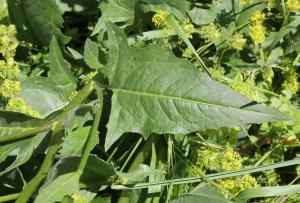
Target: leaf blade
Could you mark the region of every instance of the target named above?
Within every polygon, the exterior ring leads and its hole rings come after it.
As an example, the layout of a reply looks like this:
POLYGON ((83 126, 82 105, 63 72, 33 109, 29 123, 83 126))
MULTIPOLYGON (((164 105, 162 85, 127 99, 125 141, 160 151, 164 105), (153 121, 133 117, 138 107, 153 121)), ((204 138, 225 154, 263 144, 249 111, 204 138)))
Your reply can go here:
POLYGON ((123 32, 110 22, 107 26, 109 37, 109 43, 111 48, 109 60, 106 70, 110 85, 101 87, 113 90, 111 115, 107 127, 108 131, 105 143, 105 148, 109 149, 112 144, 125 132, 134 132, 142 134, 146 139, 150 133, 164 134, 163 133, 185 134, 206 129, 213 129, 226 126, 231 127, 239 126, 246 123, 257 123, 275 120, 284 120, 290 118, 283 114, 259 104, 254 103, 249 99, 242 95, 221 84, 214 81, 205 74, 200 72, 196 67, 187 61, 177 58, 167 49, 156 46, 150 46, 143 48, 129 48, 123 32))

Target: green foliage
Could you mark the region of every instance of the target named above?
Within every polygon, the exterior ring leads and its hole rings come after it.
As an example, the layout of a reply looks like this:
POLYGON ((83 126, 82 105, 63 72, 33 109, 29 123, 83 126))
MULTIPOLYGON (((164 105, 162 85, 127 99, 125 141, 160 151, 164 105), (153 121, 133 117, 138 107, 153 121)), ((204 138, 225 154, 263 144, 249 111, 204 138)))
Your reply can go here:
POLYGON ((299 166, 300 106, 299 92, 300 54, 299 21, 300 1, 224 0, 201 1, 191 0, 86 0, 0 0, 0 202, 13 201, 18 203, 33 202, 118 202, 122 203, 141 202, 299 202, 299 166))

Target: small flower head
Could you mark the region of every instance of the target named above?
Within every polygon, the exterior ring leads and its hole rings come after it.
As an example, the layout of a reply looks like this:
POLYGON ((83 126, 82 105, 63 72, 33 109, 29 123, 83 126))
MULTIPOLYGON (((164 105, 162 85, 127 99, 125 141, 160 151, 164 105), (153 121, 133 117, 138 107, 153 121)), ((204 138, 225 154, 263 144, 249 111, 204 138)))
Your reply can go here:
POLYGON ((41 117, 40 113, 34 110, 29 106, 26 103, 23 97, 12 97, 14 98, 9 99, 7 104, 6 106, 6 110, 11 111, 19 112, 33 117, 39 118, 41 117))
POLYGON ((256 24, 258 25, 254 25, 250 27, 250 30, 249 35, 253 41, 255 45, 256 44, 261 44, 265 42, 266 36, 266 31, 264 26, 260 24, 256 24))
POLYGON ((263 24, 263 23, 265 20, 265 14, 260 11, 255 11, 251 16, 250 20, 252 25, 263 24))
POLYGON ((161 28, 166 27, 167 25, 166 19, 169 14, 168 12, 161 10, 156 11, 156 14, 152 17, 152 21, 155 25, 156 27, 161 28))
POLYGON ((15 81, 7 79, 6 79, 2 85, 1 87, 0 85, 0 93, 3 97, 7 98, 11 98, 15 96, 18 92, 19 94, 20 88, 20 83, 19 81, 15 81))
POLYGON ((245 45, 247 40, 244 38, 242 34, 238 33, 236 34, 234 34, 231 38, 227 40, 228 45, 235 49, 239 51, 242 50, 245 45))
POLYGON ((220 180, 219 183, 222 187, 231 193, 235 196, 239 194, 241 192, 247 189, 260 187, 255 178, 248 174, 247 174, 239 178, 231 178, 220 180))
POLYGON ((72 199, 74 203, 88 203, 89 201, 84 197, 79 194, 75 193, 74 192, 71 196, 72 199))
POLYGON ((3 61, 5 60, 0 60, 0 78, 4 79, 9 78, 7 79, 15 78, 18 73, 20 72, 19 65, 13 62, 12 64, 10 60, 7 61, 9 62, 3 61))
POLYGON ((206 42, 214 42, 220 39, 221 38, 221 34, 220 31, 217 26, 212 23, 208 25, 201 28, 199 32, 202 38, 206 39, 206 42))
POLYGON ((197 31, 194 26, 190 21, 189 19, 185 19, 187 20, 183 20, 181 24, 182 27, 188 38, 192 38, 192 33, 195 33, 197 31))
POLYGON ((253 4, 254 2, 254 0, 240 0, 239 2, 242 6, 249 5, 253 4))
POLYGON ((291 11, 295 12, 300 11, 300 0, 287 0, 286 5, 287 9, 289 9, 291 11))
POLYGON ((222 154, 219 158, 220 160, 220 167, 225 171, 237 170, 242 168, 242 159, 239 153, 233 151, 233 149, 229 147, 225 152, 226 153, 222 154))
POLYGON ((189 58, 191 58, 193 55, 193 53, 191 49, 187 48, 183 50, 182 57, 189 58))

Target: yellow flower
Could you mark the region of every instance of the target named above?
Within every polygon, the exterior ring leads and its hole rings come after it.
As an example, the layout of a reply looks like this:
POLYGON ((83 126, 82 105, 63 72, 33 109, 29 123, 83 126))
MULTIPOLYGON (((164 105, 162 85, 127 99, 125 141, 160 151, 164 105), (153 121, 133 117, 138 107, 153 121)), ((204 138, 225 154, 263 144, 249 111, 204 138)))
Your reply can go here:
POLYGON ((79 194, 75 193, 74 192, 71 196, 71 198, 72 198, 74 203, 88 203, 89 201, 84 197, 79 194))
POLYGON ((250 20, 252 25, 262 24, 265 20, 265 14, 260 11, 255 11, 251 16, 250 20))
POLYGON ((243 39, 243 35, 239 33, 238 33, 236 34, 235 34, 230 38, 227 40, 228 45, 235 49, 239 51, 243 49, 244 45, 245 45, 247 40, 244 37, 243 39))
POLYGON ((230 178, 222 180, 219 181, 219 183, 223 188, 227 190, 235 196, 239 194, 241 192, 247 189, 260 187, 255 178, 248 174, 247 174, 240 178, 230 178))
POLYGON ((265 42, 266 36, 266 31, 263 25, 259 24, 255 25, 254 25, 250 27, 250 30, 249 35, 255 44, 263 44, 261 43, 265 42))
POLYGON ((166 18, 169 14, 168 12, 161 10, 157 10, 155 15, 152 17, 152 21, 155 25, 156 27, 161 28, 168 26, 167 25, 166 18))
POLYGON ((219 156, 220 164, 221 169, 225 171, 237 170, 242 168, 242 159, 238 152, 234 152, 232 148, 228 147, 224 154, 222 152, 219 156))
POLYGON ((24 99, 25 98, 19 97, 14 97, 10 99, 9 99, 7 104, 6 106, 6 110, 18 112, 34 117, 39 118, 41 117, 40 113, 34 110, 29 106, 26 103, 24 99))
POLYGON ((206 42, 214 42, 220 39, 221 38, 221 34, 219 30, 216 25, 215 25, 212 23, 208 25, 201 28, 199 32, 202 38, 206 39, 206 42))
MULTIPOLYGON (((20 71, 18 64, 14 63, 14 62, 10 65, 3 60, 0 60, 0 78, 4 79, 9 78, 14 78, 20 71)), ((10 63, 11 63, 11 61, 7 61, 10 63)))
POLYGON ((286 5, 287 9, 288 9, 295 12, 298 11, 300 11, 300 0, 287 0, 286 5))
POLYGON ((239 1, 241 5, 249 5, 255 2, 254 1, 254 0, 241 0, 239 1))
POLYGON ((181 25, 188 38, 192 38, 192 33, 195 33, 197 31, 194 26, 190 21, 191 20, 187 19, 183 21, 182 21, 181 25))
POLYGON ((0 92, 2 95, 3 96, 7 98, 11 98, 15 96, 18 92, 19 94, 20 88, 20 83, 19 81, 15 81, 7 79, 6 79, 2 85, 1 87, 0 85, 0 92))

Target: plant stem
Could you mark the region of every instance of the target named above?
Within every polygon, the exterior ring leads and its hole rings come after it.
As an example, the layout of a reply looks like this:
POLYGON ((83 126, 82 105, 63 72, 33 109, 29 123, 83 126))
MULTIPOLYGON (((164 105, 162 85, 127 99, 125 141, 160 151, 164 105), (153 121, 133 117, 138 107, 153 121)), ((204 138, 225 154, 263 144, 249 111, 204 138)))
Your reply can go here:
POLYGON ((135 146, 127 158, 122 167, 120 171, 122 172, 125 168, 131 158, 141 143, 143 139, 144 138, 140 137, 135 146))
POLYGON ((90 153, 98 141, 98 129, 102 112, 103 103, 103 99, 102 94, 97 96, 99 101, 97 105, 96 103, 96 109, 95 107, 96 113, 92 127, 89 134, 88 140, 85 147, 82 158, 78 167, 77 172, 81 175, 85 167, 89 157, 90 153))
POLYGON ((56 129, 54 129, 54 130, 49 148, 45 158, 40 169, 37 174, 25 187, 18 198, 16 202, 17 203, 24 203, 28 202, 28 201, 31 196, 36 190, 42 181, 46 176, 48 172, 51 167, 55 157, 56 152, 57 153, 62 137, 63 139, 64 131, 62 130, 56 131, 56 129))
POLYGON ((21 132, 16 133, 9 135, 4 136, 0 136, 0 143, 7 142, 20 139, 29 137, 34 136, 34 135, 51 129, 52 128, 52 124, 47 124, 49 125, 46 125, 34 128, 21 132))
POLYGON ((12 194, 0 197, 0 203, 10 201, 17 199, 17 197, 18 197, 20 193, 15 193, 17 194, 12 194))
POLYGON ((66 118, 69 112, 77 106, 81 104, 90 94, 93 91, 94 87, 94 82, 89 82, 86 86, 82 88, 79 92, 65 108, 63 112, 59 115, 53 119, 47 124, 46 125, 44 124, 40 126, 31 128, 31 129, 23 131, 23 132, 16 133, 9 135, 4 136, 0 136, 0 143, 16 140, 29 137, 34 136, 39 133, 50 130, 56 123, 61 122, 66 118))
POLYGON ((40 169, 37 174, 25 187, 18 198, 16 202, 17 203, 24 203, 28 202, 28 201, 31 196, 36 190, 42 181, 46 176, 52 165, 56 154, 58 150, 64 134, 63 126, 61 124, 62 122, 71 110, 72 110, 77 106, 81 104, 91 93, 94 88, 93 83, 94 82, 90 82, 83 88, 79 91, 79 92, 70 103, 69 103, 61 114, 55 118, 55 122, 53 124, 53 133, 49 148, 45 158, 40 169))

